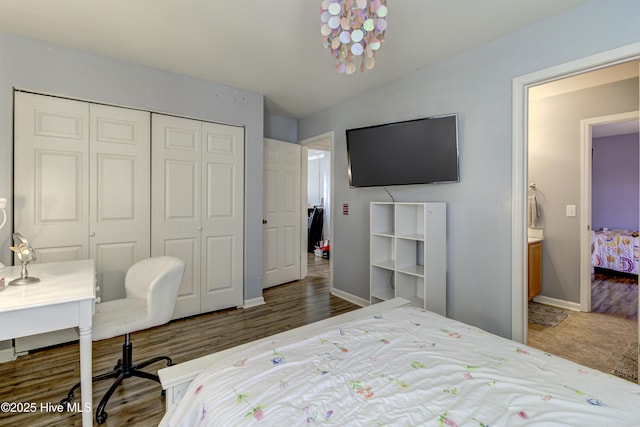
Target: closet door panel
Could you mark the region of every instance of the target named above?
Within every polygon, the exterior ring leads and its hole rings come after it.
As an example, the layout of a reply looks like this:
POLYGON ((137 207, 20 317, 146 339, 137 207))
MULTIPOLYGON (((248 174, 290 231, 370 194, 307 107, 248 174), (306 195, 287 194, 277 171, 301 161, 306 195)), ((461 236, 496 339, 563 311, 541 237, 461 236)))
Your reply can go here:
POLYGON ((206 258, 203 266, 205 270, 205 294, 210 295, 219 292, 226 292, 232 290, 233 286, 235 264, 236 262, 233 257, 235 242, 234 236, 214 236, 206 238, 206 258))
POLYGON ((172 160, 170 159, 165 161, 164 167, 165 173, 165 207, 166 211, 165 220, 177 225, 182 221, 199 221, 199 216, 198 207, 200 198, 198 193, 200 188, 198 181, 200 167, 199 162, 180 160, 172 160))
POLYGON ((194 301, 199 301, 200 297, 200 292, 199 281, 194 278, 193 273, 200 271, 199 249, 199 239, 195 238, 177 238, 175 239, 166 239, 164 242, 164 254, 182 259, 185 263, 186 268, 184 275, 178 294, 178 300, 181 304, 174 311, 174 318, 182 317, 194 314, 199 313, 199 304, 193 304, 194 301), (193 312, 195 306, 198 311, 193 312))
MULTIPOLYGON (((85 259, 89 257, 88 231, 89 213, 88 205, 89 149, 89 108, 88 103, 15 91, 14 96, 14 231, 19 232, 27 238, 35 249, 38 263, 85 259)), ((77 334, 74 329, 17 338, 14 342, 16 352, 20 353, 77 339, 77 334)))
POLYGON ((185 262, 186 268, 174 312, 174 319, 200 313, 200 296, 202 243, 201 238, 202 227, 201 222, 202 201, 201 192, 201 123, 197 121, 158 114, 154 114, 152 122, 152 183, 152 194, 153 206, 151 219, 153 232, 152 251, 153 256, 166 255, 176 256, 185 262))
POLYGON ((87 103, 20 92, 15 92, 14 177, 14 230, 23 234, 37 251, 38 262, 44 262, 82 259, 89 257, 88 238, 88 169, 89 108, 87 103))
POLYGON ((34 153, 35 159, 35 190, 33 203, 36 212, 35 223, 40 224, 81 223, 82 219, 83 209, 82 203, 87 199, 82 197, 82 183, 81 179, 82 169, 82 153, 76 152, 61 152, 35 149, 34 153))
POLYGON ((244 245, 244 128, 233 126, 203 122, 202 126, 203 132, 203 147, 202 160, 204 173, 202 177, 203 195, 205 199, 202 226, 204 262, 202 276, 207 279, 201 284, 202 294, 201 308, 203 312, 243 305, 244 277, 243 271, 244 245))
POLYGON ((38 262, 44 263, 55 262, 60 262, 64 261, 86 259, 83 256, 83 246, 56 246, 54 247, 40 247, 37 252, 38 262))
POLYGON ((125 297, 124 277, 129 267, 136 262, 150 256, 150 113, 136 110, 102 105, 90 104, 90 181, 91 185, 90 198, 90 257, 96 259, 97 281, 100 290, 98 294, 103 302, 125 297))

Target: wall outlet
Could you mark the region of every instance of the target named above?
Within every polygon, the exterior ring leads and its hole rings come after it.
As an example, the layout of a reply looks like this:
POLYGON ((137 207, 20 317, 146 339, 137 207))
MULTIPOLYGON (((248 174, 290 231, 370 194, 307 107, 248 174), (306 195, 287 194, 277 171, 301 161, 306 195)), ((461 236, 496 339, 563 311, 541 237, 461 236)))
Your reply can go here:
POLYGON ((566 216, 569 217, 576 217, 576 205, 567 205, 566 208, 566 216))

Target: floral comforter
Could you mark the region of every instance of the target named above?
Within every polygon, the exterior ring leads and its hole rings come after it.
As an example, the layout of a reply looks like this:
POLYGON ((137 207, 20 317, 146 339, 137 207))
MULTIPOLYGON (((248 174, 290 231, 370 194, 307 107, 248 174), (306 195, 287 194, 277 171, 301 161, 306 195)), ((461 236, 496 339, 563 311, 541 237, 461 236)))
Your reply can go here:
POLYGON ((640 386, 618 378, 491 334, 477 328, 417 308, 401 307, 316 332, 290 344, 264 340, 252 348, 222 359, 199 375, 190 385, 180 403, 167 418, 166 426, 286 426, 316 424, 343 426, 505 426, 536 425, 561 426, 640 426, 640 386))
POLYGON ((606 231, 592 231, 592 255, 591 257, 593 266, 633 274, 638 274, 639 249, 640 248, 638 232, 623 230, 608 230, 606 231))

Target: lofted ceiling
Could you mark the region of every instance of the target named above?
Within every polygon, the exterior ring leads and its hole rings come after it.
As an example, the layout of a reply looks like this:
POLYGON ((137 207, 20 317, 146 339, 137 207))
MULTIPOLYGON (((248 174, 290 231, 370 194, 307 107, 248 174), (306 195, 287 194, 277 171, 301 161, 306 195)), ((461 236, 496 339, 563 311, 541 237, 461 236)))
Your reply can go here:
POLYGON ((412 72, 576 6, 588 0, 388 0, 389 15, 385 42, 376 55, 376 68, 363 74, 343 75, 335 71, 333 58, 322 45, 320 33, 320 0, 6 0, 0 0, 0 32, 10 33, 248 90, 264 94, 266 113, 289 117, 300 118, 404 76, 412 72))

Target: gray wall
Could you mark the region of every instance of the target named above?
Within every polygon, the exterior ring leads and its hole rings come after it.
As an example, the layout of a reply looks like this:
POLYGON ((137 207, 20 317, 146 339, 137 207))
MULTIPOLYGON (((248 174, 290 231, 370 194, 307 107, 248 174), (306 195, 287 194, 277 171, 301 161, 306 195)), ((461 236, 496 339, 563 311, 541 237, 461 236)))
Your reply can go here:
POLYGON ((270 114, 266 114, 264 120, 264 137, 287 142, 298 143, 297 126, 297 120, 292 118, 284 117, 270 114))
MULTIPOLYGON (((534 181, 540 194, 540 215, 538 227, 544 230, 542 269, 542 295, 560 300, 580 303, 580 240, 581 164, 581 120, 638 110, 638 79, 631 79, 530 102, 529 114, 529 182, 534 181), (566 217, 566 205, 577 205, 577 217, 566 217)), ((635 160, 636 172, 638 167, 638 157, 636 153, 635 160)))
POLYGON ((639 161, 640 157, 639 146, 639 133, 594 138, 592 142, 593 152, 592 191, 592 228, 596 230, 606 227, 610 229, 617 229, 638 230, 638 225, 640 200, 639 161))
MULTIPOLYGON (((245 299, 259 298, 262 294, 262 182, 263 158, 263 96, 252 92, 110 59, 10 35, 0 33, 0 195, 12 199, 12 158, 13 88, 17 87, 39 92, 62 95, 83 100, 93 101, 199 119, 245 126, 246 153, 245 240, 245 299)), ((11 217, 7 226, 0 231, 0 260, 6 264, 11 264, 9 247, 11 231, 11 217)), ((8 214, 13 210, 9 204, 8 214)))
MULTIPOLYGON (((335 131, 334 170, 334 240, 332 247, 335 288, 362 298, 368 299, 369 202, 391 200, 382 188, 350 189, 348 185, 345 129, 447 113, 459 113, 460 161, 461 183, 389 188, 397 201, 443 201, 447 203, 448 273, 447 313, 451 317, 479 326, 506 337, 511 337, 511 251, 512 81, 516 77, 614 48, 640 41, 637 24, 640 20, 640 3, 635 0, 603 1, 596 0, 532 26, 418 71, 396 82, 321 111, 299 121, 298 131, 300 140, 331 131, 335 131), (344 217, 338 208, 344 203, 350 203, 350 214, 344 217)), ((376 60, 384 61, 384 50, 376 60)))

